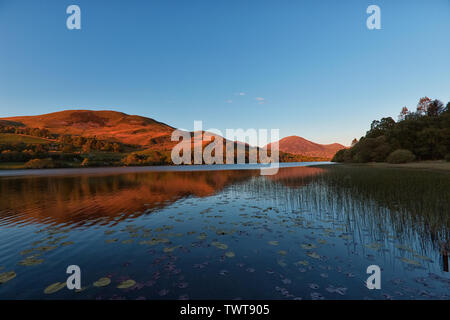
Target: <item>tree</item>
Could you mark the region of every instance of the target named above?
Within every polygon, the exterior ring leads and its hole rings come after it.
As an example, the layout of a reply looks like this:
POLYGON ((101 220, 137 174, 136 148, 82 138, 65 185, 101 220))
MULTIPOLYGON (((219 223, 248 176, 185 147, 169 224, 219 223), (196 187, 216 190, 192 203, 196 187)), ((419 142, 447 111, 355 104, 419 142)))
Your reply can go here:
POLYGON ((351 147, 355 146, 358 142, 359 141, 355 138, 354 138, 351 143, 351 147))
POLYGON ((403 107, 398 118, 399 121, 401 121, 405 120, 409 113, 409 111, 407 107, 405 107, 407 106, 403 107))
POLYGON ((432 102, 431 99, 427 97, 424 97, 420 99, 418 104, 417 107, 417 114, 422 115, 423 115, 427 114, 427 111, 430 104, 432 102))
POLYGON ((444 105, 441 101, 436 99, 437 100, 433 100, 428 106, 427 113, 427 115, 432 117, 436 117, 441 114, 444 110, 444 105))

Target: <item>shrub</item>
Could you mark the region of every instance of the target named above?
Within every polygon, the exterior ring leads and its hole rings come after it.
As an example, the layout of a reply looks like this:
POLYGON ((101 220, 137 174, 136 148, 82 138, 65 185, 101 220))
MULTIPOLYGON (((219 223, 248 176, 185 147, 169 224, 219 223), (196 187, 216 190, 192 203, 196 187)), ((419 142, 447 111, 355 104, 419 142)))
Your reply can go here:
POLYGON ((54 166, 54 164, 52 160, 50 159, 33 159, 29 161, 25 164, 26 169, 27 168, 32 169, 53 168, 54 166))
POLYGON ((88 158, 84 158, 84 159, 81 164, 81 166, 85 167, 89 166, 90 162, 89 164, 89 159, 88 158))
POLYGON ((415 156, 411 151, 404 149, 400 149, 393 151, 387 158, 387 162, 390 163, 395 164, 411 162, 415 160, 415 156))
POLYGON ((450 153, 445 156, 445 160, 448 162, 450 162, 450 153))

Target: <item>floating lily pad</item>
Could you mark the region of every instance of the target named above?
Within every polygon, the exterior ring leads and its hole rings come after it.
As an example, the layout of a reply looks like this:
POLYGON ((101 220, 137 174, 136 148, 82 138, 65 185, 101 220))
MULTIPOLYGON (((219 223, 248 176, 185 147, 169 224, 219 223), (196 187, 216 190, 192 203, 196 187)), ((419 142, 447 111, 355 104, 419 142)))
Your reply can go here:
POLYGON ((21 255, 26 255, 31 253, 35 250, 31 248, 32 249, 27 249, 20 252, 21 255))
POLYGON ((56 246, 40 246, 42 247, 37 247, 36 250, 40 251, 45 252, 53 250, 57 248, 56 246))
POLYGON ((302 244, 301 247, 306 250, 310 250, 316 248, 317 248, 317 246, 313 244, 302 244))
POLYGON ((279 249, 278 254, 283 255, 287 255, 287 251, 284 250, 280 250, 279 249))
POLYGON ((59 245, 64 246, 72 245, 75 243, 72 241, 65 241, 67 242, 63 242, 59 245))
POLYGON ((228 246, 225 244, 218 242, 212 242, 211 244, 219 249, 225 250, 228 249, 228 246))
POLYGON ((235 257, 235 253, 230 251, 231 252, 226 252, 225 255, 226 257, 231 258, 235 257))
POLYGON ((119 240, 116 238, 111 239, 105 240, 105 243, 109 243, 107 244, 116 242, 119 240))
POLYGON ((408 252, 412 252, 414 251, 410 248, 404 245, 396 245, 395 247, 401 250, 410 251, 408 252))
POLYGON ((117 288, 122 289, 126 289, 131 287, 135 285, 136 283, 135 281, 130 279, 131 280, 127 280, 120 283, 117 287, 117 288))
POLYGON ((56 292, 66 287, 66 283, 58 282, 55 283, 50 285, 46 288, 45 287, 44 293, 47 294, 51 294, 56 292))
POLYGON ((320 255, 318 255, 318 254, 314 252, 311 252, 307 254, 309 257, 316 259, 320 259, 320 255))
POLYGON ((13 271, 8 272, 0 273, 0 284, 6 283, 7 282, 15 278, 16 277, 16 273, 13 271))
POLYGON ((434 261, 430 258, 429 257, 417 254, 413 254, 414 257, 416 258, 430 262, 432 262, 434 261))
POLYGON ((370 244, 366 244, 365 247, 371 249, 378 250, 380 249, 382 245, 378 243, 372 243, 370 244))
POLYGON ((201 234, 198 236, 197 235, 197 239, 201 240, 205 240, 207 237, 207 235, 203 233, 201 234))
POLYGON ((44 262, 44 259, 37 259, 33 256, 30 256, 19 262, 19 265, 26 266, 31 266, 38 265, 44 262))
POLYGON ((135 240, 131 239, 126 239, 128 240, 124 240, 123 239, 122 244, 129 244, 133 242, 135 240))
POLYGON ((326 244, 327 242, 327 241, 323 239, 319 239, 316 241, 320 244, 326 244))
POLYGON ((309 265, 309 262, 305 260, 300 260, 302 261, 299 261, 295 263, 293 263, 297 266, 301 265, 305 266, 309 265))
POLYGON ((93 283, 93 286, 96 287, 102 287, 107 286, 111 283, 111 279, 106 277, 103 277, 93 283))
POLYGON ((279 241, 269 241, 268 244, 275 246, 279 245, 279 241))
POLYGON ((172 252, 180 246, 175 246, 173 247, 166 247, 163 249, 164 253, 170 253, 172 252))
POLYGON ((156 245, 165 243, 169 243, 170 241, 168 239, 162 238, 154 238, 151 240, 143 241, 139 242, 139 244, 144 245, 156 245))
POLYGON ((279 260, 277 261, 278 265, 280 265, 282 267, 286 267, 287 265, 287 263, 283 260, 279 260))
POLYGON ((401 260, 401 261, 411 265, 420 266, 422 265, 418 262, 414 260, 409 259, 404 257, 403 257, 399 259, 401 260))

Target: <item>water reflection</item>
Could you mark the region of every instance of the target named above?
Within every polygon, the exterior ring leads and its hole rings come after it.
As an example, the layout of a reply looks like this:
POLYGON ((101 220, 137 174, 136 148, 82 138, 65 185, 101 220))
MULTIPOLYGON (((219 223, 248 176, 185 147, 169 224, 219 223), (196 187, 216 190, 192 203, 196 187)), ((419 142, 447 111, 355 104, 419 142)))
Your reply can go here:
POLYGON ((69 176, 4 177, 0 179, 0 300, 21 289, 19 298, 45 298, 49 291, 63 299, 166 298, 310 298, 438 299, 449 299, 448 257, 450 192, 450 175, 417 171, 331 166, 317 167, 282 168, 276 176, 260 176, 260 170, 239 170, 180 172, 139 172, 120 174, 69 176), (81 294, 63 291, 54 270, 64 270, 69 262, 75 261, 83 266, 89 284, 81 294), (362 284, 366 277, 365 270, 370 263, 382 266, 384 283, 382 292, 367 291, 362 284))
POLYGON ((77 226, 87 224, 92 225, 98 223, 106 224, 112 221, 120 221, 130 216, 134 217, 160 209, 182 198, 191 196, 200 197, 210 196, 218 192, 228 185, 249 179, 260 172, 247 170, 239 171, 227 170, 229 171, 201 172, 160 172, 134 173, 115 175, 95 175, 40 177, 28 177, 6 178, 0 179, 0 225, 32 223, 61 224, 77 226))

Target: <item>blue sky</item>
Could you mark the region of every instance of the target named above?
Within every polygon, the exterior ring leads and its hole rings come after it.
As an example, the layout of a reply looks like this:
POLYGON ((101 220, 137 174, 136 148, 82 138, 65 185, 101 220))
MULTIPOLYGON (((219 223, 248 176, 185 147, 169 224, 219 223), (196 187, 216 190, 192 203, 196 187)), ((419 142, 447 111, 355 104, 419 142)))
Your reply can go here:
POLYGON ((364 135, 372 120, 387 116, 396 117, 404 105, 414 109, 419 98, 426 95, 446 102, 450 101, 450 0, 343 1, 291 0, 160 0, 138 1, 63 0, 47 1, 0 0, 0 117, 41 114, 67 109, 114 110, 151 117, 179 128, 192 129, 194 120, 203 120, 204 129, 249 128, 280 128, 280 136, 298 135, 320 143, 339 142, 348 145, 352 138, 364 135), (81 7, 82 30, 66 29, 66 8, 73 3, 81 7), (368 30, 366 26, 366 8, 373 3, 381 8, 381 30, 368 30))

